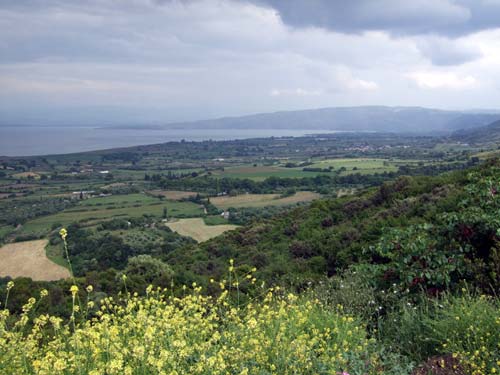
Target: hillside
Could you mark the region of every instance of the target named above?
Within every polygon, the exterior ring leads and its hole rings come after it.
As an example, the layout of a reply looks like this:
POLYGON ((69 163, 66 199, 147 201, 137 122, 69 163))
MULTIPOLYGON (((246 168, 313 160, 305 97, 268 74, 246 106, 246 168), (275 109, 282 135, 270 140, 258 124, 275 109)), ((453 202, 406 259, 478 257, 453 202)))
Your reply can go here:
POLYGON ((322 130, 355 131, 399 132, 424 133, 449 132, 463 128, 474 128, 482 126, 500 118, 500 114, 474 113, 455 111, 449 111, 416 107, 358 106, 360 107, 337 107, 308 110, 289 111, 266 113, 237 117, 230 117, 192 122, 188 122, 166 125, 173 128, 210 129, 265 129, 271 127, 275 129, 301 129, 322 130))
POLYGON ((473 129, 465 129, 459 130, 453 133, 452 138, 456 140, 460 141, 464 143, 479 144, 484 144, 495 143, 500 141, 500 121, 496 121, 488 125, 480 127, 473 129))
POLYGON ((479 166, 434 177, 401 177, 350 197, 316 200, 311 204, 267 219, 259 218, 253 223, 201 244, 191 242, 162 248, 160 252, 136 256, 131 247, 126 248, 111 237, 95 238, 89 243, 85 231, 75 224, 59 232, 62 240, 68 245, 71 261, 80 277, 53 282, 37 282, 24 278, 1 283, 0 292, 3 304, 0 316, 0 372, 8 374, 99 373, 155 374, 159 372, 181 374, 307 374, 332 373, 394 375, 455 375, 495 373, 499 372, 500 308, 497 296, 499 291, 500 161, 491 160, 479 166), (88 272, 78 271, 85 265, 99 264, 104 258, 110 268, 88 272))
POLYGON ((237 263, 256 267, 260 276, 269 282, 293 285, 300 289, 311 282, 340 273, 349 268, 363 267, 364 272, 371 272, 375 282, 381 286, 394 281, 403 289, 410 287, 445 290, 464 278, 488 290, 492 284, 497 291, 500 285, 492 248, 496 248, 496 229, 500 226, 494 210, 500 203, 495 192, 500 189, 486 182, 498 180, 500 170, 497 161, 478 168, 434 177, 402 177, 377 189, 362 193, 356 197, 315 201, 310 206, 297 209, 286 215, 255 223, 190 249, 178 249, 167 255, 166 260, 173 267, 180 282, 205 282, 206 278, 223 276, 227 259, 234 258, 237 263), (408 253, 395 253, 394 242, 408 247, 408 253), (408 280, 403 269, 411 270, 412 277, 408 280), (433 249, 434 254, 425 254, 429 249, 433 249), (419 242, 417 247, 412 241, 417 238, 419 242), (454 267, 443 266, 442 261, 454 267))

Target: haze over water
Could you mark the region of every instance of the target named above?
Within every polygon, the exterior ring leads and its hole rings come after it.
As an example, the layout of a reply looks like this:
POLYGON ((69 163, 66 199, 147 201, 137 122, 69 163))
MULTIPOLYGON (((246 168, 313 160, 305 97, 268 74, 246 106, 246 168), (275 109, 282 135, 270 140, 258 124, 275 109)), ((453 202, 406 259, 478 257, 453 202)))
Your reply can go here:
POLYGON ((41 127, 37 126, 27 127, 4 126, 0 128, 0 156, 22 156, 56 154, 61 154, 142 145, 184 140, 188 141, 221 140, 241 139, 277 136, 301 136, 314 133, 329 133, 333 131, 306 129, 302 130, 294 129, 163 129, 145 129, 133 128, 129 129, 82 127, 41 127))

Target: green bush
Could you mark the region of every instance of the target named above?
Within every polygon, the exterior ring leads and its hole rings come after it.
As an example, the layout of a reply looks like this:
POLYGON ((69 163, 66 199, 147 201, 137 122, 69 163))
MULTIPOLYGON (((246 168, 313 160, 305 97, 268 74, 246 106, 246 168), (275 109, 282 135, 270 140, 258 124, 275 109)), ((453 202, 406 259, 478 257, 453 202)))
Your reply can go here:
POLYGON ((473 374, 492 374, 500 372, 500 304, 498 300, 483 295, 476 296, 466 291, 462 296, 446 296, 436 302, 437 307, 434 316, 427 323, 431 332, 431 338, 438 346, 441 353, 452 353, 454 357, 458 357, 469 369, 473 374))

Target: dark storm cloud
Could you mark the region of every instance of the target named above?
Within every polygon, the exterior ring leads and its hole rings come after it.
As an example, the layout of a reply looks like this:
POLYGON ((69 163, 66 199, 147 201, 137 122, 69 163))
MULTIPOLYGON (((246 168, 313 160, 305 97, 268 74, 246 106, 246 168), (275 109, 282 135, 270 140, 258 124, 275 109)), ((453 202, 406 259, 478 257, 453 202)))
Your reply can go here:
POLYGON ((500 0, 347 0, 254 0, 259 4, 266 4, 277 10, 285 23, 293 27, 318 27, 345 33, 358 33, 366 31, 384 31, 394 35, 436 34, 452 37, 456 37, 487 29, 500 27, 500 0))

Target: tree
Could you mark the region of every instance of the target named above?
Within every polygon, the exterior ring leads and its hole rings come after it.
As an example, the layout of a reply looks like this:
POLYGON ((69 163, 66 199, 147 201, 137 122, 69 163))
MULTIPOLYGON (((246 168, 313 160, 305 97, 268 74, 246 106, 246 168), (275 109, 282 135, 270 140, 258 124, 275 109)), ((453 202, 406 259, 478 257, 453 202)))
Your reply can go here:
POLYGON ((127 275, 127 285, 136 290, 144 290, 147 285, 152 284, 160 286, 168 286, 174 276, 174 272, 170 266, 166 263, 149 255, 143 254, 128 259, 128 263, 122 274, 127 275))

